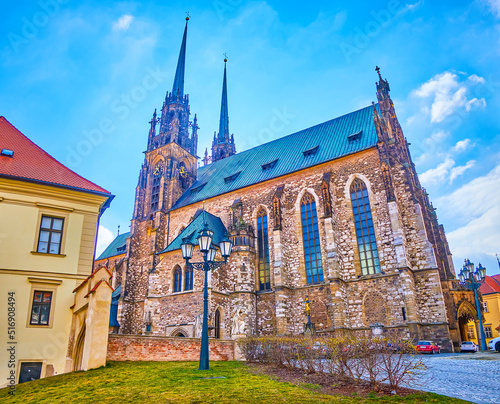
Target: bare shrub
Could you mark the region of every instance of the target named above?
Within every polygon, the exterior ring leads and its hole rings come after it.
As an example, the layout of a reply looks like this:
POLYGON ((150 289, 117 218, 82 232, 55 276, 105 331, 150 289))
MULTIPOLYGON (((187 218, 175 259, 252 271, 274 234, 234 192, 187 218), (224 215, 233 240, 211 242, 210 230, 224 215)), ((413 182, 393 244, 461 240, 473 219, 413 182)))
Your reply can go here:
POLYGON ((363 381, 369 381, 376 390, 380 384, 388 384, 391 389, 397 392, 401 387, 416 383, 421 370, 425 369, 423 362, 415 356, 415 351, 411 343, 395 339, 369 336, 362 332, 357 333, 345 331, 324 337, 284 336, 271 336, 261 337, 251 336, 238 340, 239 346, 247 361, 271 364, 281 367, 299 368, 308 373, 329 373, 336 379, 357 384, 363 381))

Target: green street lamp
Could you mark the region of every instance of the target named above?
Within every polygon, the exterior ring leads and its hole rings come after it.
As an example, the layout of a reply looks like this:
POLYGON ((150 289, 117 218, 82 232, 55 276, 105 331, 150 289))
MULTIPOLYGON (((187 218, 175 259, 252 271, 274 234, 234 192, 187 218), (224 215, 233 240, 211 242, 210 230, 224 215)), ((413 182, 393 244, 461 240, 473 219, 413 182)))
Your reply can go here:
POLYGON ((204 227, 200 232, 197 238, 199 250, 203 255, 204 261, 193 263, 189 262, 192 256, 195 245, 186 238, 184 238, 181 247, 183 257, 186 262, 186 267, 204 271, 204 296, 203 319, 201 345, 199 366, 199 370, 209 370, 209 355, 208 332, 208 272, 212 269, 218 268, 226 264, 232 249, 232 243, 225 237, 219 245, 220 250, 224 261, 215 261, 217 249, 212 245, 213 233, 208 227, 208 225, 205 221, 204 227))
POLYGON ((487 351, 486 343, 486 339, 483 326, 481 313, 477 291, 483 282, 485 278, 486 274, 486 269, 480 263, 474 272, 474 264, 468 259, 466 259, 464 265, 459 274, 459 279, 461 284, 469 289, 474 291, 476 309, 478 315, 481 338, 481 351, 487 351))

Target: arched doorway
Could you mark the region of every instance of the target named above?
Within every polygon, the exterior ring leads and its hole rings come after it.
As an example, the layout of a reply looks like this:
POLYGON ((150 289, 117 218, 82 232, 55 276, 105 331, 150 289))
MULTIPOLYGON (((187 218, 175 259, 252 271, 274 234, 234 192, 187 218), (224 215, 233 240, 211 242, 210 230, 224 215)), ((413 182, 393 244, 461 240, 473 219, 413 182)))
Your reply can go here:
POLYGON ((460 337, 460 341, 467 341, 469 340, 467 331, 468 327, 468 323, 471 321, 477 322, 478 319, 476 310, 472 304, 468 301, 462 301, 457 312, 457 318, 459 329, 460 337))
POLYGON ((79 333, 76 341, 75 346, 73 365, 73 371, 83 370, 82 369, 82 361, 84 344, 85 340, 86 328, 86 322, 84 321, 82 325, 82 327, 79 333))

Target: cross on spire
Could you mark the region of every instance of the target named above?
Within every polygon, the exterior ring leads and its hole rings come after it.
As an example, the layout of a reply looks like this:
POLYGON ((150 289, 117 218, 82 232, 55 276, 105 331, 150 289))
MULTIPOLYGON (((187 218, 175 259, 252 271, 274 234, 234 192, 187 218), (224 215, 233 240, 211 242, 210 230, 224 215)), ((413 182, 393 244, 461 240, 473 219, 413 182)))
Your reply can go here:
POLYGON ((375 70, 376 70, 379 76, 380 80, 382 80, 381 74, 380 71, 380 67, 378 66, 376 66, 375 70))

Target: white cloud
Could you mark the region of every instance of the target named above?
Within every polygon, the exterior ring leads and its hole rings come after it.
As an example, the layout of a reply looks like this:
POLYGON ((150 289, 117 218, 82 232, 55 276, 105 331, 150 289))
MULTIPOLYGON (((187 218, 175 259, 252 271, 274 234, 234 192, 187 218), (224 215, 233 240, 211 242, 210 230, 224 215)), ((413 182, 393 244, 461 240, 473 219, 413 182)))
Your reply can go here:
POLYGON ((484 98, 478 99, 479 98, 474 98, 466 102, 465 108, 468 113, 471 109, 484 109, 486 106, 486 101, 484 98))
POLYGON ((496 14, 497 17, 500 17, 500 0, 486 0, 486 2, 490 7, 493 13, 496 14))
POLYGON ((452 151, 456 152, 460 152, 464 151, 468 149, 471 143, 471 140, 467 138, 466 139, 458 141, 456 144, 452 149, 452 151))
POLYGON ((113 241, 115 237, 112 231, 101 225, 99 225, 98 236, 97 244, 96 249, 96 258, 102 253, 109 244, 113 241))
POLYGON ((427 146, 433 146, 437 143, 438 144, 444 143, 442 142, 449 136, 449 132, 442 131, 438 131, 438 132, 433 133, 430 137, 425 139, 424 142, 427 146))
POLYGON ((432 123, 439 123, 459 109, 465 108, 468 113, 474 107, 486 107, 486 102, 484 98, 480 99, 474 98, 470 100, 467 99, 467 93, 471 85, 476 85, 480 83, 484 83, 484 79, 474 74, 470 76, 466 82, 460 82, 457 74, 449 72, 446 72, 436 75, 411 93, 418 98, 433 100, 429 109, 427 106, 422 107, 422 111, 430 113, 432 123))
POLYGON ((445 161, 441 163, 436 167, 428 170, 423 173, 419 176, 421 183, 425 186, 434 185, 438 185, 444 183, 447 179, 451 183, 458 177, 464 174, 466 171, 474 166, 476 162, 475 160, 471 160, 467 162, 465 166, 455 166, 455 162, 452 158, 448 156, 445 161))
POLYGON ((437 199, 436 206, 446 212, 447 215, 452 217, 460 222, 464 223, 481 216, 488 211, 500 205, 500 192, 496 191, 500 189, 500 164, 485 176, 478 177, 466 184, 462 186, 450 194, 437 199))
POLYGON ((469 80, 475 83, 481 84, 485 84, 485 80, 484 78, 479 76, 475 74, 472 74, 472 75, 468 77, 468 81, 469 80))
MULTIPOLYGON (((499 252, 500 228, 500 192, 496 192, 500 187, 500 163, 486 175, 478 177, 449 194, 440 198, 435 201, 439 216, 459 226, 452 231, 447 233, 447 238, 456 264, 460 265, 463 259, 470 258, 485 260, 499 252)), ((492 273, 497 273, 494 269, 492 273)))
POLYGON ((498 205, 486 211, 479 217, 472 220, 464 226, 457 229, 447 234, 447 238, 452 252, 456 261, 461 261, 466 258, 475 257, 486 254, 492 255, 498 252, 498 241, 500 238, 500 226, 498 226, 500 219, 500 206, 498 205))
POLYGON ((406 4, 397 14, 397 16, 399 16, 409 11, 412 12, 416 10, 422 3, 423 5, 423 0, 418 0, 418 1, 412 4, 406 4))
POLYGON ((466 165, 462 166, 453 167, 450 171, 450 176, 449 178, 450 184, 458 177, 462 175, 467 170, 471 168, 475 165, 476 161, 475 160, 471 160, 466 163, 466 165))
POLYGON ((127 15, 122 15, 117 21, 113 23, 113 28, 114 30, 118 30, 127 31, 130 26, 130 25, 134 19, 135 18, 131 15, 125 14, 127 15))
POLYGON ((450 158, 446 158, 446 160, 440 164, 435 168, 427 170, 419 176, 420 181, 424 186, 428 186, 434 184, 438 184, 444 182, 450 171, 455 164, 455 161, 450 158))

